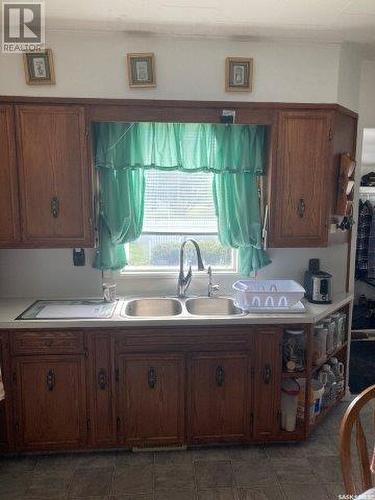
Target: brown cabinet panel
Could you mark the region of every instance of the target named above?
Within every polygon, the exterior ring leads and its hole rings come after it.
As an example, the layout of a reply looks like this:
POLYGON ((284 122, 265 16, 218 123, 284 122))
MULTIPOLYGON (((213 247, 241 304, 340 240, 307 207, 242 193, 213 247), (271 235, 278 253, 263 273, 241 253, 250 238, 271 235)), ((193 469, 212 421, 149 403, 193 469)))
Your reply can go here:
POLYGON ((248 355, 240 353, 217 353, 215 354, 199 354, 193 355, 190 364, 190 402, 189 433, 191 442, 208 441, 215 442, 244 440, 248 436, 250 419, 248 413, 250 396, 248 385, 249 376, 248 371, 248 355))
POLYGON ((82 447, 87 439, 86 401, 85 392, 85 366, 83 356, 62 356, 39 356, 15 358, 14 363, 14 375, 18 400, 16 429, 17 433, 16 437, 19 449, 23 450, 34 449, 40 450, 78 448, 82 447))
POLYGON ((91 444, 95 447, 114 445, 116 441, 115 404, 115 400, 113 390, 113 346, 112 337, 107 332, 89 335, 88 343, 90 375, 88 381, 88 389, 90 405, 90 411, 91 429, 90 438, 91 444))
POLYGON ((184 358, 179 355, 151 355, 119 355, 119 385, 118 392, 120 427, 121 440, 130 446, 150 446, 160 444, 178 444, 184 442, 184 403, 185 379, 184 358))
POLYGON ((19 200, 18 199, 18 187, 17 168, 15 146, 15 136, 14 115, 13 106, 7 105, 0 105, 0 247, 11 247, 16 245, 20 240, 19 200))
POLYGON ((272 329, 258 329, 255 335, 255 339, 254 346, 255 350, 254 365, 254 396, 253 419, 253 437, 257 439, 265 437, 274 436, 279 432, 280 408, 282 360, 281 355, 282 329, 274 328, 272 329))
POLYGON ((20 187, 22 208, 23 238, 25 242, 34 243, 40 246, 55 246, 90 245, 92 241, 91 212, 91 180, 89 165, 84 106, 51 106, 21 105, 16 107, 16 119, 18 143, 20 187))
POLYGON ((0 332, 0 364, 1 372, 5 393, 5 398, 0 403, 0 451, 12 451, 14 445, 13 432, 13 396, 10 384, 10 361, 8 345, 8 334, 5 332, 0 332))
POLYGON ((278 134, 277 159, 276 171, 272 179, 272 186, 273 194, 271 208, 272 246, 276 247, 311 246, 323 246, 327 244, 329 211, 328 199, 334 191, 332 184, 331 140, 332 136, 332 112, 294 111, 279 113, 278 134))
POLYGON ((12 333, 10 337, 11 348, 12 354, 17 355, 40 354, 78 354, 84 352, 84 346, 83 333, 80 331, 42 331, 23 331, 12 333))

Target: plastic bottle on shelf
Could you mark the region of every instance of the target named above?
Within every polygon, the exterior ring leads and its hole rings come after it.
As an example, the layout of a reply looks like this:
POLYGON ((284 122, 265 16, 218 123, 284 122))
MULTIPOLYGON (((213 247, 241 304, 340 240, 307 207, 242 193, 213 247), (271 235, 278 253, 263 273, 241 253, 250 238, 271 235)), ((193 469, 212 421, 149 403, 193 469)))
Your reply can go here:
POLYGON ((340 326, 342 315, 341 313, 336 313, 331 316, 331 318, 335 323, 334 339, 333 343, 336 347, 334 348, 336 349, 342 346, 342 341, 340 332, 341 326, 340 326))
POLYGON ((327 360, 326 346, 328 330, 322 323, 315 325, 314 329, 313 344, 313 352, 312 359, 313 365, 319 365, 327 360))
POLYGON ((328 332, 327 331, 326 351, 328 357, 330 355, 336 350, 337 346, 337 342, 335 345, 335 340, 336 336, 335 333, 336 329, 336 325, 335 321, 331 320, 331 318, 327 318, 322 321, 323 325, 327 328, 328 332))
POLYGON ((326 378, 326 382, 324 386, 324 391, 322 400, 322 404, 323 408, 326 408, 333 404, 336 399, 337 385, 336 378, 329 364, 324 364, 321 369, 319 373, 319 379, 323 384, 326 378))
POLYGON ((329 362, 330 365, 333 373, 334 373, 336 381, 336 400, 338 396, 344 392, 345 385, 344 370, 344 365, 343 363, 338 361, 337 357, 332 357, 329 362))

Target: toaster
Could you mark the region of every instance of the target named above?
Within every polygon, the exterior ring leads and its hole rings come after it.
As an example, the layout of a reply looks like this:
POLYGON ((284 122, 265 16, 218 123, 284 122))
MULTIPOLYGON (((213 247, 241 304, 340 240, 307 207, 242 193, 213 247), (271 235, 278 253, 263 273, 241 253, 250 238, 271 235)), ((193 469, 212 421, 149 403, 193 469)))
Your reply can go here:
POLYGON ((332 302, 332 276, 330 273, 320 270, 320 259, 310 259, 309 264, 309 269, 305 272, 304 285, 305 291, 305 296, 309 302, 319 304, 327 304, 332 302))

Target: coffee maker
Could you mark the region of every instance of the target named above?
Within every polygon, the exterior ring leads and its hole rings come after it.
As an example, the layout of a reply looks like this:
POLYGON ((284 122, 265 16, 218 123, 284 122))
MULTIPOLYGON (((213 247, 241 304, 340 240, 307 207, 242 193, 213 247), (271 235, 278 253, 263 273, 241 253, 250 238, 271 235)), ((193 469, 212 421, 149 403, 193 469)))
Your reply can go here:
POLYGON ((309 302, 319 304, 329 304, 332 300, 332 275, 327 272, 320 270, 320 259, 309 259, 309 267, 305 274, 304 280, 305 296, 309 302))

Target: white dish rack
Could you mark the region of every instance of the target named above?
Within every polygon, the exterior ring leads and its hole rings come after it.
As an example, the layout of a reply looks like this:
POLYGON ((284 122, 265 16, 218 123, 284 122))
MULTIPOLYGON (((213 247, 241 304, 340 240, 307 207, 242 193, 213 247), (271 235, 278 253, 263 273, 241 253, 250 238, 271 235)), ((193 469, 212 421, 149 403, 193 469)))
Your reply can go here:
POLYGON ((254 280, 240 280, 235 282, 232 287, 235 293, 235 302, 236 306, 247 312, 253 312, 263 310, 282 310, 286 311, 292 308, 302 299, 305 293, 305 289, 299 284, 293 280, 280 279, 280 280, 254 280))

